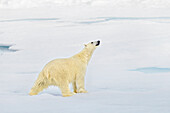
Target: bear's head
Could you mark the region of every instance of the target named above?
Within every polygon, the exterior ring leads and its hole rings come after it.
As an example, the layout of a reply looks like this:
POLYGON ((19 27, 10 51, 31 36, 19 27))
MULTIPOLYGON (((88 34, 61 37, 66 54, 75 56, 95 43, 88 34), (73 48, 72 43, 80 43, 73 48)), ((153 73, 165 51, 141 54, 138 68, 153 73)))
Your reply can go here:
POLYGON ((92 42, 91 42, 87 44, 84 44, 86 48, 95 48, 100 45, 100 40, 92 42))
POLYGON ((85 44, 85 48, 93 50, 100 45, 100 41, 98 40, 99 41, 94 41, 87 44, 85 44))

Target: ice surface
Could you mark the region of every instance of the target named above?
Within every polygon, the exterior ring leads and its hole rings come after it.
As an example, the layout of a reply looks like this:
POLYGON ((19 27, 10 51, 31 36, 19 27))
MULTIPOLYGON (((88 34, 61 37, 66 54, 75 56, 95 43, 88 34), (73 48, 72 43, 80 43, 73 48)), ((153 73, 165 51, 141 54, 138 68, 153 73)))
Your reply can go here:
MULTIPOLYGON (((159 67, 157 68, 149 68, 149 72, 161 69, 170 69, 170 12, 167 0, 154 0, 145 0, 133 2, 129 0, 122 2, 116 1, 117 7, 106 5, 109 1, 92 1, 90 5, 47 7, 44 0, 40 1, 28 0, 1 0, 0 3, 0 17, 0 40, 1 50, 5 48, 7 51, 12 50, 20 50, 15 52, 4 52, 0 56, 0 113, 81 113, 166 113, 170 113, 170 72, 158 73, 145 73, 138 71, 129 71, 134 69, 146 71, 147 69, 142 67, 159 67), (65 98, 61 96, 60 90, 56 87, 50 87, 36 96, 29 96, 28 93, 42 68, 48 62, 56 58, 63 58, 72 56, 83 49, 84 43, 99 39, 101 40, 101 45, 96 50, 89 64, 86 76, 86 88, 89 93, 85 94, 77 94, 71 97, 65 98), (140 3, 148 5, 156 3, 155 8, 145 8, 141 7, 137 8, 131 7, 127 4, 122 4, 126 2, 133 4, 140 3), (162 9, 163 4, 167 7, 162 9), (34 8, 28 8, 34 6, 34 8)), ((57 6, 52 3, 57 1, 46 0, 47 4, 57 6)), ((114 2, 110 0, 110 4, 114 2)))

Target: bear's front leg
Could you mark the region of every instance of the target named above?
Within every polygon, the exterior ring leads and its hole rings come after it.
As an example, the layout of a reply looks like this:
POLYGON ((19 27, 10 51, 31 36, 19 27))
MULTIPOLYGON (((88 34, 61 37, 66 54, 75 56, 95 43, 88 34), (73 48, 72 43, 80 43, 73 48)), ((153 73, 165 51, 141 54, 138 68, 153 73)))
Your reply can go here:
POLYGON ((85 80, 84 76, 76 80, 77 88, 77 93, 87 93, 87 90, 85 90, 85 85, 84 87, 85 83, 85 82, 84 78, 85 80))
POLYGON ((73 89, 74 93, 78 93, 77 90, 76 81, 73 81, 72 84, 73 89))
POLYGON ((74 95, 75 93, 70 91, 69 87, 69 83, 62 82, 64 83, 62 85, 61 83, 59 87, 61 90, 63 98, 64 97, 66 97, 74 95))

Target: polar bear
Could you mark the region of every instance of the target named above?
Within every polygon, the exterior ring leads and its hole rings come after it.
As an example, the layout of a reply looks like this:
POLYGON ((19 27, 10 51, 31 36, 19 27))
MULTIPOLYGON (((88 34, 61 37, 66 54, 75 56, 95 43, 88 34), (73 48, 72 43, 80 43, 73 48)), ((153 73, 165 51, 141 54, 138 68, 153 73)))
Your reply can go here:
POLYGON ((47 63, 43 69, 40 73, 37 79, 34 84, 34 85, 30 91, 29 95, 36 95, 41 91, 51 85, 58 86, 60 89, 62 93, 62 96, 65 97, 74 95, 76 93, 87 93, 87 91, 85 89, 84 82, 86 70, 88 63, 96 47, 100 45, 100 41, 95 41, 87 44, 85 44, 85 46, 83 50, 77 54, 69 58, 61 59, 57 59, 50 61, 52 62, 47 63), (69 84, 72 83, 73 88, 74 92, 71 92, 69 88, 69 84))

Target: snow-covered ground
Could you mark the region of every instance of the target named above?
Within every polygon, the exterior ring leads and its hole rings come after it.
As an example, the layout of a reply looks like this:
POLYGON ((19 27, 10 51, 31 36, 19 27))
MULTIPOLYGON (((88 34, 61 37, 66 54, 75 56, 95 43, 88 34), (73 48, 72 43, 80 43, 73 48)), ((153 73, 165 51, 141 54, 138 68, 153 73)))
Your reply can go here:
POLYGON ((96 6, 111 5, 118 8, 121 7, 130 7, 134 6, 141 7, 152 7, 156 8, 165 7, 169 7, 170 3, 170 1, 168 0, 1 0, 0 3, 0 7, 3 8, 26 8, 41 7, 45 7, 62 6, 81 6, 88 6, 86 5, 96 6))
POLYGON ((15 0, 1 0, 0 3, 0 87, 0 113, 79 113, 154 113, 170 113, 170 59, 170 6, 168 0, 140 0, 120 0, 118 3, 118 0, 81 0, 78 5, 78 0, 71 1, 43 0, 15 0), (56 87, 50 87, 36 96, 29 96, 28 93, 42 68, 48 62, 56 58, 60 58, 69 57, 77 53, 83 49, 84 43, 99 39, 101 40, 101 45, 96 50, 89 64, 86 76, 86 88, 89 93, 85 94, 77 94, 71 97, 62 98, 60 90, 56 87))

